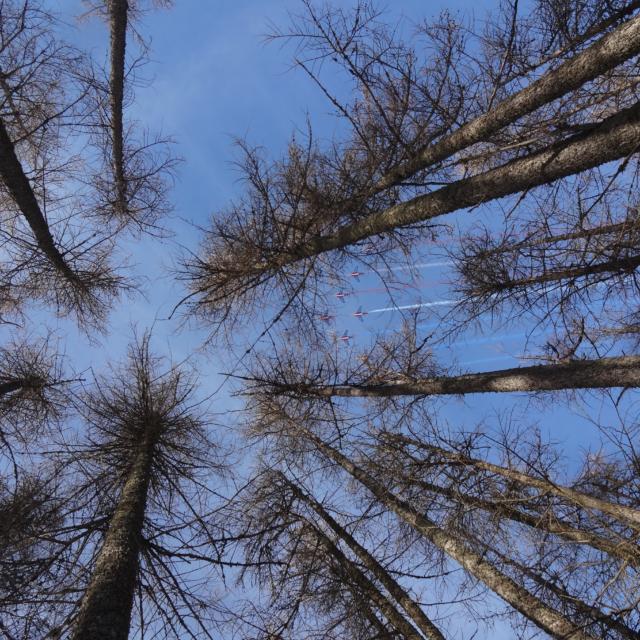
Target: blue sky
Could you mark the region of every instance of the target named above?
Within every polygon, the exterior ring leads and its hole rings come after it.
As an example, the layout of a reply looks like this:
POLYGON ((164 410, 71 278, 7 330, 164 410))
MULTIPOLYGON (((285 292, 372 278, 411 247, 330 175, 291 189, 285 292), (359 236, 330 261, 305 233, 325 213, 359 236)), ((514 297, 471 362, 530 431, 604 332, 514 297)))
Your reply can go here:
MULTIPOLYGON (((53 320, 61 334, 73 336, 66 341, 66 352, 76 368, 100 367, 105 360, 121 357, 135 324, 141 329, 154 323, 155 346, 180 360, 198 352, 204 388, 213 390, 219 383, 218 372, 225 369, 221 355, 214 350, 198 351, 206 332, 180 325, 180 315, 168 321, 170 311, 183 293, 169 273, 181 246, 196 249, 200 235, 194 225, 202 225, 242 190, 233 162, 237 157, 233 137, 246 137, 252 144, 263 146, 275 158, 285 149, 293 129, 303 128, 308 115, 319 137, 329 138, 339 132, 340 125, 320 91, 300 72, 291 68, 291 50, 274 43, 267 45, 262 41, 270 22, 286 26, 288 11, 298 11, 298 1, 200 0, 177 0, 173 9, 151 11, 140 21, 140 32, 151 42, 151 63, 144 69, 145 85, 137 88, 135 103, 128 109, 128 116, 140 120, 153 131, 161 130, 175 140, 175 153, 182 158, 172 196, 176 210, 167 224, 175 236, 165 240, 147 239, 125 243, 136 273, 146 279, 146 298, 126 299, 112 314, 109 335, 96 344, 76 332, 71 321, 53 320)), ((444 415, 453 422, 473 421, 491 411, 517 409, 540 421, 546 431, 565 443, 567 451, 577 451, 598 440, 596 430, 565 408, 548 409, 540 403, 527 403, 521 397, 474 397, 448 404, 444 415)), ((517 365, 512 355, 522 353, 522 330, 513 326, 489 337, 469 335, 441 353, 442 357, 468 363, 469 368, 490 369, 517 365)), ((366 290, 374 287, 366 276, 354 287, 365 290, 331 311, 341 315, 335 329, 348 329, 358 341, 367 342, 370 330, 380 330, 396 320, 393 313, 369 314, 361 324, 349 315, 360 305, 367 311, 387 304, 383 296, 366 290)), ((50 0, 68 22, 72 39, 104 60, 107 37, 106 26, 96 19, 76 23, 70 16, 80 15, 84 10, 80 0, 50 0)), ((481 12, 496 5, 493 1, 440 0, 432 3, 405 0, 388 4, 387 14, 392 21, 404 16, 407 23, 437 14, 442 9, 481 12)), ((446 278, 446 266, 418 269, 423 279, 402 298, 409 304, 448 296, 444 287, 432 284, 446 278)), ((44 309, 36 315, 51 326, 51 314, 44 309)), ((216 397, 216 407, 229 406, 225 394, 216 397)), ((512 637, 497 625, 494 639, 512 637)), ((600 400, 594 399, 594 412, 598 410, 600 400)), ((351 2, 334 3, 351 7, 351 2)))

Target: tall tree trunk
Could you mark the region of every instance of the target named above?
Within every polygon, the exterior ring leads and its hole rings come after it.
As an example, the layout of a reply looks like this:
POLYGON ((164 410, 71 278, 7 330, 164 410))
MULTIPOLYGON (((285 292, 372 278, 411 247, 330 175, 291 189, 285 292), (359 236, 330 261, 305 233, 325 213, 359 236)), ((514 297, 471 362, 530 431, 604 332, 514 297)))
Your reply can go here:
POLYGON ((435 640, 444 640, 444 636, 436 626, 425 614, 422 609, 366 548, 359 544, 351 534, 346 530, 323 508, 321 504, 285 477, 285 481, 297 497, 303 501, 313 509, 339 538, 343 540, 361 562, 375 577, 406 612, 420 631, 428 638, 435 640))
POLYGON ((421 636, 396 608, 392 603, 354 562, 350 560, 328 536, 318 528, 311 526, 310 528, 314 535, 330 556, 335 559, 339 572, 356 585, 385 617, 401 638, 409 640, 424 640, 421 636))
POLYGON ((119 215, 125 215, 128 209, 124 163, 124 138, 123 115, 126 37, 128 14, 128 0, 109 0, 110 24, 110 93, 111 125, 114 181, 116 189, 116 209, 119 215))
POLYGON ((493 294, 501 294, 520 289, 524 289, 553 282, 560 282, 597 274, 610 274, 609 277, 634 272, 640 265, 640 255, 615 257, 601 262, 589 263, 581 265, 567 265, 561 268, 548 270, 528 277, 508 279, 493 283, 482 284, 476 288, 471 288, 468 295, 473 296, 493 294))
POLYGON ((17 157, 13 143, 2 119, 0 117, 0 177, 25 218, 34 235, 38 247, 57 271, 69 281, 76 285, 81 284, 77 276, 66 262, 56 245, 45 217, 41 210, 30 184, 17 157))
MULTIPOLYGON (((486 113, 469 122, 436 143, 423 149, 416 155, 383 176, 370 191, 371 195, 398 184, 417 172, 446 159, 465 148, 483 141, 511 123, 579 87, 620 64, 640 52, 640 17, 635 17, 600 39, 585 50, 563 63, 556 69, 548 71, 530 85, 501 102, 486 113)), ((637 7, 639 3, 635 2, 628 10, 637 7)))
POLYGON ((127 640, 129 632, 134 595, 138 573, 142 531, 155 447, 159 436, 159 424, 149 423, 146 428, 111 521, 101 549, 87 590, 83 598, 73 634, 73 640, 127 640))
POLYGON ((426 378, 409 381, 388 382, 376 384, 313 385, 268 383, 273 390, 322 397, 387 397, 409 395, 421 396, 497 392, 536 392, 568 389, 626 387, 640 387, 640 356, 623 356, 592 360, 579 360, 543 365, 538 365, 454 376, 426 378))
POLYGON ((459 453, 448 451, 439 447, 416 440, 400 434, 387 434, 391 439, 415 446, 421 449, 435 453, 449 464, 454 463, 460 464, 491 472, 518 483, 567 500, 588 510, 596 510, 611 516, 622 524, 640 530, 640 510, 624 505, 615 504, 586 494, 565 486, 557 484, 549 480, 532 476, 522 472, 504 467, 459 453))
MULTIPOLYGON (((336 449, 327 444, 311 432, 305 429, 304 437, 312 441, 318 450, 341 467, 364 486, 385 506, 391 510, 437 547, 457 562, 471 575, 483 583, 529 620, 557 640, 595 640, 581 629, 503 573, 481 555, 474 551, 454 534, 441 528, 437 524, 392 493, 336 449)), ((298 425, 298 433, 302 429, 298 425)))
POLYGON ((618 558, 634 566, 640 566, 640 546, 628 540, 607 538, 592 532, 575 528, 569 523, 550 515, 524 512, 508 504, 486 500, 460 492, 458 489, 448 488, 424 481, 411 479, 406 482, 435 494, 444 496, 455 503, 477 508, 537 530, 547 532, 577 544, 586 545, 618 558))
POLYGON ((312 237, 299 246, 283 250, 276 260, 255 265, 256 272, 283 266, 336 249, 341 249, 373 236, 390 232, 397 228, 418 224, 449 213, 481 204, 542 185, 552 183, 560 179, 635 153, 640 145, 640 102, 613 115, 584 133, 577 134, 559 143, 480 174, 454 182, 436 191, 422 195, 342 227, 333 234, 312 237))

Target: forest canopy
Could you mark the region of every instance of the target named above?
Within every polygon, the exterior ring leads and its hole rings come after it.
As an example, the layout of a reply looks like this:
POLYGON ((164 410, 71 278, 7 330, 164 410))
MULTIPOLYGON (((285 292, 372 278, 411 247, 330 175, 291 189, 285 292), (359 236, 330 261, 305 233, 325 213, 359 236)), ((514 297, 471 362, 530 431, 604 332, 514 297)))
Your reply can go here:
POLYGON ((484 9, 467 3, 384 7, 371 0, 208 7, 162 0, 76 0, 63 7, 50 0, 0 0, 0 637, 8 640, 51 639, 89 640, 239 638, 251 640, 523 638, 634 640, 640 636, 640 430, 636 395, 640 386, 640 173, 640 2, 609 0, 503 0, 484 9))

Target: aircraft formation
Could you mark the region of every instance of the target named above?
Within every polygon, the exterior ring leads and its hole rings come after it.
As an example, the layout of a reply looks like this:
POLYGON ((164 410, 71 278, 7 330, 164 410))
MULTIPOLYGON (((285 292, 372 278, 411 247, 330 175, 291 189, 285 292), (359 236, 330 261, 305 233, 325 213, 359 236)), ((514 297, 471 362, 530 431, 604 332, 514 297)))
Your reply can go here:
MULTIPOLYGON (((385 311, 400 311, 405 309, 426 307, 447 306, 456 302, 449 300, 436 301, 411 305, 386 307, 382 309, 364 310, 361 305, 349 315, 364 323, 366 317, 373 313, 379 313, 385 311)), ((371 293, 375 294, 388 292, 387 288, 379 287, 377 288, 351 290, 339 289, 333 294, 342 304, 346 304, 350 296, 371 293)), ((419 270, 431 267, 441 267, 451 265, 450 261, 438 261, 434 262, 423 262, 408 266, 401 266, 381 269, 381 271, 409 271, 419 270)), ((317 314, 318 319, 328 325, 334 324, 338 315, 328 308, 322 312, 317 314)), ((340 341, 346 344, 355 337, 346 330, 341 334, 331 330, 330 334, 335 341, 340 341)), ((362 277, 375 272, 363 271, 355 269, 349 272, 350 278, 360 283, 362 277)), ((406 287, 415 288, 415 277, 412 277, 413 284, 406 284, 406 287)))

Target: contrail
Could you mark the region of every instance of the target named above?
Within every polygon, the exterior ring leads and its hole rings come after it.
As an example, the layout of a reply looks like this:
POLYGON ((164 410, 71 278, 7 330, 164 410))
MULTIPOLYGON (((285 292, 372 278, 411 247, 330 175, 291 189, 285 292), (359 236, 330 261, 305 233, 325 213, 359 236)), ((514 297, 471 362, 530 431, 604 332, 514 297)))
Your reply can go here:
POLYGON ((442 261, 438 262, 430 262, 418 263, 413 265, 392 267, 384 268, 372 271, 373 272, 383 272, 406 271, 410 271, 415 269, 448 266, 452 265, 454 263, 451 261, 442 261))
POLYGON ((390 311, 396 311, 413 309, 434 307, 439 306, 449 306, 454 305, 460 302, 459 300, 442 300, 430 302, 414 304, 410 305, 396 306, 371 310, 367 313, 378 313, 390 311))

